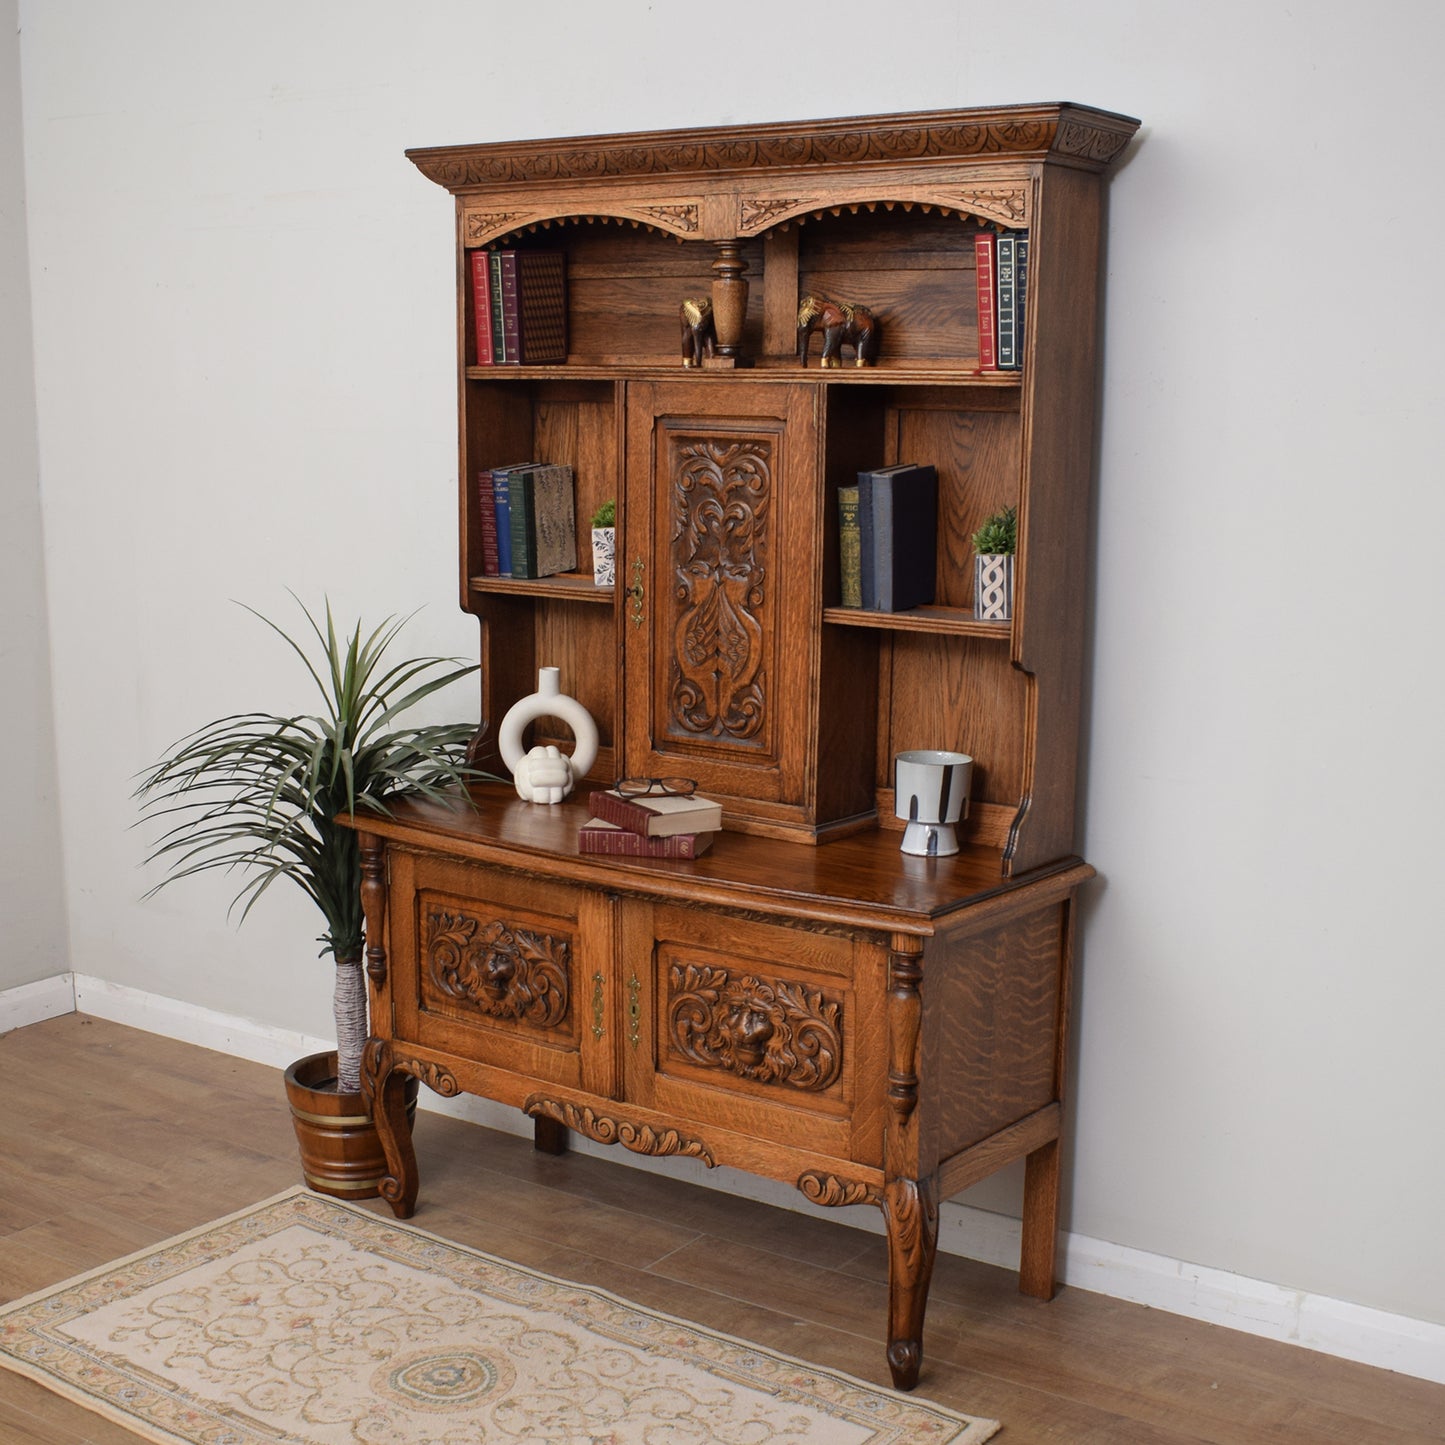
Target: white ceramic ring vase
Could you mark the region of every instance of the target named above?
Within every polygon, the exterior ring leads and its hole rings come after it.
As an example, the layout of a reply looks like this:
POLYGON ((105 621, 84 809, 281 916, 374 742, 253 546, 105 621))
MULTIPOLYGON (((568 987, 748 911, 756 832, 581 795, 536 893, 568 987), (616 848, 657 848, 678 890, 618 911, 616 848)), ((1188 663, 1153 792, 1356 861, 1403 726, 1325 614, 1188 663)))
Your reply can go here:
POLYGON ((528 802, 556 802, 572 790, 578 777, 584 776, 596 760, 599 742, 596 724, 581 703, 560 691, 560 668, 550 666, 539 669, 538 691, 517 701, 503 717, 498 734, 498 747, 502 760, 512 774, 519 797, 528 802), (574 734, 574 749, 570 760, 561 756, 555 748, 523 748, 523 733, 527 724, 542 716, 553 717, 565 723, 574 734), (559 777, 558 764, 565 765, 566 783, 551 781, 559 777))

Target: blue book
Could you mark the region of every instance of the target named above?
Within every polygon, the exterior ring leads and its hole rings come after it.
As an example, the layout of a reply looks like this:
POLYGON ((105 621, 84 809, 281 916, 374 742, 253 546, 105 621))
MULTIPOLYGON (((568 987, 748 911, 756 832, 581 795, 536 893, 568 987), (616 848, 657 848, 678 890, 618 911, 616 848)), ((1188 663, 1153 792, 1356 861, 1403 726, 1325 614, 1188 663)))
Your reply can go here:
POLYGON ((493 502, 497 534, 498 576, 509 577, 513 575, 512 562, 511 501, 510 474, 535 466, 535 462, 527 462, 493 470, 493 502))

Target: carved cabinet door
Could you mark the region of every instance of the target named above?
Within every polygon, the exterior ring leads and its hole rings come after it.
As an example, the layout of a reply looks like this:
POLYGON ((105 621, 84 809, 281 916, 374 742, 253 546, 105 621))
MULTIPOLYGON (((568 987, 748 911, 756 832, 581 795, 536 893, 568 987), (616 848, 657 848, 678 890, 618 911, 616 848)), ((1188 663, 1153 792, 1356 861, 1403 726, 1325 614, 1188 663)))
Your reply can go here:
POLYGON ((503 870, 394 847, 390 851, 389 926, 391 1033, 396 1055, 438 1060, 469 1090, 520 1105, 536 1084, 559 1084, 607 1096, 616 1092, 611 951, 613 904, 602 894, 503 870))
POLYGON ((734 1130, 772 1146, 876 1166, 881 1164, 887 1046, 883 1031, 885 950, 864 940, 817 926, 719 914, 710 911, 637 899, 628 901, 623 912, 623 981, 632 1002, 623 1058, 625 1094, 629 1101, 705 1128, 734 1130))
POLYGON ((618 557, 619 586, 630 590, 624 599, 625 673, 623 765, 627 774, 694 777, 706 793, 742 800, 784 821, 804 810, 817 719, 812 717, 820 628, 816 603, 820 548, 819 434, 816 389, 797 384, 701 381, 630 384, 627 395, 626 538, 618 557))

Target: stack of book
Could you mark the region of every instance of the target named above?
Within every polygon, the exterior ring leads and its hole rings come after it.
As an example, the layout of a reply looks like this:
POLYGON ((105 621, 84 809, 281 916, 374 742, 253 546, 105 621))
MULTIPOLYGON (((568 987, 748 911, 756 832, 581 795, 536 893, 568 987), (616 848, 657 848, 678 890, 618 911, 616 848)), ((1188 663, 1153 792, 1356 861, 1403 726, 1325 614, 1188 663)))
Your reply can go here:
POLYGON ((614 789, 593 792, 589 798, 590 820, 579 831, 579 853, 693 859, 706 851, 723 822, 720 803, 694 795, 680 796, 653 793, 629 797, 614 789))
POLYGON ((567 357, 566 255, 561 251, 477 250, 471 253, 473 312, 478 366, 506 364, 529 365, 565 362, 567 357))
POLYGON ((479 471, 477 483, 482 575, 538 579, 577 569, 575 503, 572 467, 566 465, 530 462, 479 471))
POLYGON ((1029 237, 1026 231, 1003 231, 980 230, 975 238, 980 364, 981 371, 1021 369, 1024 338, 1024 322, 1027 294, 1029 237))
POLYGON ((902 612, 935 601, 937 552, 937 475, 934 466, 905 463, 858 473, 857 484, 838 489, 841 595, 842 606, 888 612, 902 612))

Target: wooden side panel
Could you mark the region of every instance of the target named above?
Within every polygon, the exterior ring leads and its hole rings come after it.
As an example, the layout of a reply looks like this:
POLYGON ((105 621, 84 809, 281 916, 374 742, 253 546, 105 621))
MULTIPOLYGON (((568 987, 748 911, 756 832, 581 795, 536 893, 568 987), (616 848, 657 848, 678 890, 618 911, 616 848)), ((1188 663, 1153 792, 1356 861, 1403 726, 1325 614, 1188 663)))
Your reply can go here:
POLYGON ((925 1060, 925 1075, 936 1109, 939 1154, 945 1159, 1055 1100, 1061 1009, 1061 975, 1067 963, 1066 905, 1055 903, 995 928, 968 936, 944 936, 931 941, 926 949, 922 993, 931 1026, 925 1030, 932 1056, 925 1060))

